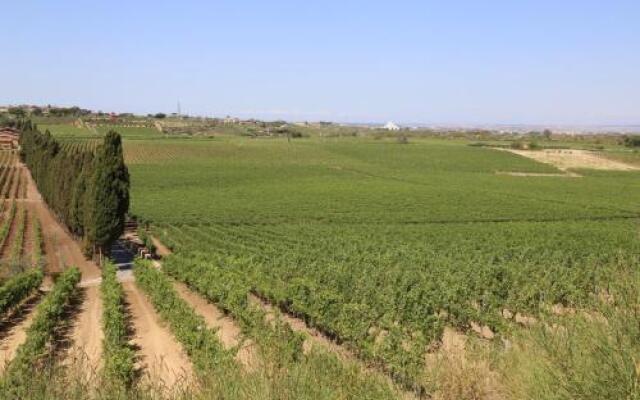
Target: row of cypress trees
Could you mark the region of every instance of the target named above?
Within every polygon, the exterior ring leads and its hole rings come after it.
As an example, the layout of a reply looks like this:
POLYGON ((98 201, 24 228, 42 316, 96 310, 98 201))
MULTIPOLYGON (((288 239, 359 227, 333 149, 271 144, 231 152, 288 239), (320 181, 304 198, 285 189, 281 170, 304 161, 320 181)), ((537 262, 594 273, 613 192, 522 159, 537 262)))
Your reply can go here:
POLYGON ((124 231, 125 216, 129 207, 129 173, 124 162, 121 137, 114 130, 107 133, 102 144, 94 151, 76 152, 67 152, 49 132, 42 133, 28 121, 20 123, 20 157, 29 169, 44 200, 50 208, 75 236, 82 237, 86 254, 108 254, 111 245, 124 231))

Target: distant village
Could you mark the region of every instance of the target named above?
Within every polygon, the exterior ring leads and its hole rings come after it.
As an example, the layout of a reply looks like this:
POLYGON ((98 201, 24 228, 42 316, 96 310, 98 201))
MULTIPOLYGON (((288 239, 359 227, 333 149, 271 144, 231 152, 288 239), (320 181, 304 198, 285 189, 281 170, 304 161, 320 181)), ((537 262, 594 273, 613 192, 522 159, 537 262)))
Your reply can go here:
POLYGON ((401 124, 391 121, 384 123, 340 123, 324 121, 305 121, 289 122, 281 120, 267 121, 252 118, 246 119, 231 116, 219 117, 204 117, 175 113, 159 113, 143 115, 138 115, 131 113, 121 113, 94 111, 76 106, 26 105, 0 105, 0 118, 55 118, 79 125, 99 126, 106 125, 113 125, 139 127, 154 127, 165 133, 174 133, 178 132, 197 133, 198 127, 202 128, 215 126, 242 127, 254 132, 268 135, 295 132, 295 127, 312 128, 338 128, 395 133, 461 133, 505 135, 518 135, 541 136, 551 134, 572 136, 594 134, 601 135, 640 134, 640 126, 629 125, 623 126, 576 126, 508 125, 494 124, 490 125, 438 124, 401 124))

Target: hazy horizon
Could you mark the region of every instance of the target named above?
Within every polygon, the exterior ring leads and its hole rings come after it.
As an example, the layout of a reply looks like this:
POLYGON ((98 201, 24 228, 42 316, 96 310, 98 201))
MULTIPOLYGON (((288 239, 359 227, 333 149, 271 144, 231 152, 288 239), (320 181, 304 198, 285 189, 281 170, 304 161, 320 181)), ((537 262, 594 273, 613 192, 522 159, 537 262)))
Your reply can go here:
POLYGON ((13 2, 3 6, 5 18, 0 31, 8 39, 3 47, 6 61, 0 65, 3 81, 0 104, 22 103, 76 105, 97 110, 140 113, 175 112, 179 100, 184 113, 206 116, 236 116, 244 118, 383 123, 390 120, 405 124, 460 125, 559 125, 601 126, 640 125, 640 26, 640 3, 625 0, 603 4, 595 1, 539 2, 518 3, 497 1, 448 3, 403 1, 392 4, 358 1, 315 4, 289 1, 268 2, 163 2, 139 1, 134 4, 118 1, 88 5, 76 0, 13 2))

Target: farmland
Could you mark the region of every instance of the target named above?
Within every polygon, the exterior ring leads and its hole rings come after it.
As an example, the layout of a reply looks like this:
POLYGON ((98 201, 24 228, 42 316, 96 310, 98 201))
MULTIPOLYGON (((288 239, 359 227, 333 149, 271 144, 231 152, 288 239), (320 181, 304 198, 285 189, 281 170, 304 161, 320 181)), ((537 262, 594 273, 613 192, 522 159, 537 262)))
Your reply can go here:
MULTIPOLYGON (((18 269, 7 268, 0 291, 6 299, 1 308, 23 317, 0 333, 6 369, 0 387, 5 394, 27 398, 273 398, 344 399, 439 398, 523 399, 528 398, 638 398, 637 384, 639 265, 640 172, 579 169, 562 170, 510 152, 476 145, 465 139, 419 137, 401 145, 392 137, 327 137, 311 134, 304 138, 163 135, 148 128, 122 127, 125 159, 131 178, 131 215, 140 223, 139 233, 155 239, 163 259, 156 261, 135 260, 132 271, 119 272, 111 263, 98 268, 42 205, 31 180, 14 152, 1 153, 0 194, 3 198, 2 255, 9 265, 26 256, 31 264, 18 269), (45 359, 46 376, 58 385, 36 379, 26 385, 25 376, 45 359), (69 350, 57 343, 71 342, 69 350)), ((95 153, 105 132, 57 124, 48 126, 67 154, 95 153)), ((611 145, 604 156, 632 163, 625 149, 611 145)))
MULTIPOLYGON (((556 321, 564 310, 604 313, 609 305, 602 298, 637 302, 637 297, 629 296, 628 280, 637 282, 640 173, 579 170, 581 178, 507 176, 496 172, 547 173, 560 172, 552 166, 490 149, 469 147, 463 142, 418 139, 406 146, 390 141, 359 139, 256 140, 219 137, 213 140, 130 142, 124 149, 132 174, 132 212, 149 223, 152 233, 176 252, 164 262, 168 273, 241 318, 247 295, 255 296, 304 321, 370 364, 390 373, 401 384, 438 392, 439 382, 429 372, 427 350, 443 340, 445 329, 454 328, 495 351, 491 359, 498 364, 511 356, 497 345, 536 328, 524 329, 534 321, 556 321)), ((635 348, 627 351, 622 367, 632 373, 635 348)), ((571 397, 578 390, 570 379, 565 388, 571 397)))

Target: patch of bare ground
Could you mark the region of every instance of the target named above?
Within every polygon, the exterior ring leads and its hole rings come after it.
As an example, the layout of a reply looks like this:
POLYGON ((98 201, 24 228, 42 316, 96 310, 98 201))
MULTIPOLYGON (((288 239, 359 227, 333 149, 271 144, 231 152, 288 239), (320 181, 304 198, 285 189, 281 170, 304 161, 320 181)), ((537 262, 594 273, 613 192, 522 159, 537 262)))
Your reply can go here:
POLYGON ((583 176, 573 172, 559 173, 537 173, 515 172, 509 172, 497 171, 496 174, 499 175, 503 175, 519 177, 548 177, 571 178, 580 178, 583 176))
POLYGON ((10 315, 3 319, 0 325, 0 375, 3 373, 7 365, 14 357, 18 348, 26 339, 26 331, 31 325, 35 316, 35 309, 41 298, 43 293, 39 291, 36 294, 30 297, 13 311, 10 315))
POLYGON ((480 353, 477 348, 471 348, 471 338, 447 326, 443 333, 440 345, 437 350, 427 353, 425 357, 426 368, 425 373, 425 379, 432 382, 434 389, 432 398, 440 400, 475 399, 496 400, 504 398, 499 374, 493 371, 489 362, 476 355, 480 353))
POLYGON ((238 347, 236 359, 247 371, 254 371, 258 366, 258 356, 255 345, 251 340, 247 339, 243 340, 241 329, 233 319, 227 315, 215 305, 209 302, 199 295, 195 293, 184 284, 174 280, 174 287, 183 300, 185 300, 196 312, 204 318, 208 328, 216 330, 216 333, 220 341, 226 349, 238 347))
POLYGON ((152 236, 151 237, 152 242, 156 248, 156 252, 158 256, 163 257, 167 256, 171 254, 171 250, 163 244, 162 243, 161 241, 156 238, 152 236))
MULTIPOLYGON (((190 305, 197 313, 203 317, 208 328, 215 329, 218 337, 223 346, 227 349, 239 346, 236 356, 236 361, 240 363, 246 371, 253 371, 259 366, 259 359, 255 343, 249 339, 243 339, 241 330, 237 323, 214 304, 204 298, 191 290, 188 286, 180 282, 174 280, 173 283, 175 289, 182 299, 190 305)), ((157 239, 152 237, 152 240, 157 249, 158 255, 163 256, 171 255, 171 250, 166 247, 157 239)), ((162 264, 154 259, 153 264, 155 268, 162 269, 162 264)))
POLYGON ((80 359, 85 366, 89 367, 85 371, 88 378, 96 375, 101 363, 103 333, 101 328, 102 305, 100 293, 98 286, 91 286, 79 288, 81 301, 78 306, 69 337, 71 342, 69 348, 67 362, 75 363, 80 359))
POLYGON ((167 328, 161 325, 160 320, 151 303, 139 290, 133 282, 124 282, 123 286, 130 315, 132 328, 134 332, 133 343, 138 352, 137 368, 143 371, 142 383, 150 386, 166 388, 166 391, 172 392, 177 388, 186 386, 194 381, 194 374, 191 362, 181 346, 170 333, 167 328))
POLYGON ((548 149, 542 150, 524 150, 508 149, 509 152, 532 159, 539 162, 552 165, 562 171, 567 171, 571 169, 588 169, 618 171, 639 171, 640 167, 633 166, 622 162, 609 159, 596 152, 584 150, 567 149, 555 150, 548 149))

